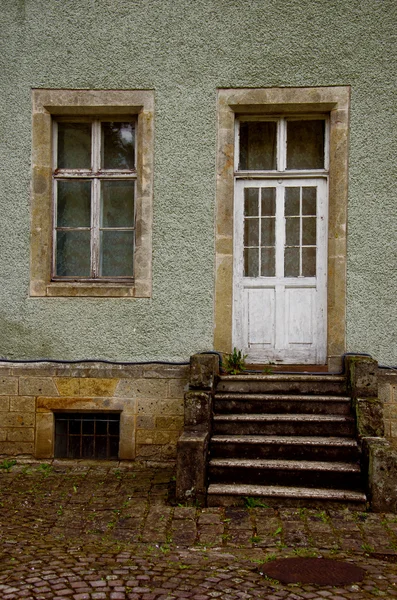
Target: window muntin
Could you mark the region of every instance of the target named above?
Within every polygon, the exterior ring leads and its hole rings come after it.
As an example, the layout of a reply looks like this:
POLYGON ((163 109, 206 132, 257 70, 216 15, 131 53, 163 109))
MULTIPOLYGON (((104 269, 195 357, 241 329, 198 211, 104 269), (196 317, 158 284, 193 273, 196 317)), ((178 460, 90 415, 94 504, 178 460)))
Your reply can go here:
POLYGON ((107 118, 87 120, 54 120, 54 233, 53 280, 61 279, 94 281, 115 280, 132 280, 134 274, 133 265, 135 234, 136 161, 135 140, 136 119, 132 118, 111 121, 107 118))
POLYGON ((328 166, 328 158, 326 150, 328 143, 328 123, 325 116, 303 117, 248 117, 240 118, 237 125, 237 171, 313 171, 326 170, 328 166))

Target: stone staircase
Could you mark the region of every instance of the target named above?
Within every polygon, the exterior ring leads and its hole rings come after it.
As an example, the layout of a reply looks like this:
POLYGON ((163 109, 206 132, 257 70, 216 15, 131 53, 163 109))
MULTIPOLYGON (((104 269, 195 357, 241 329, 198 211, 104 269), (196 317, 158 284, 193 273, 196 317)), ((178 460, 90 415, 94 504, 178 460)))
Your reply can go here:
POLYGON ((351 399, 346 392, 346 377, 338 375, 277 374, 273 375, 244 374, 232 376, 221 376, 215 390, 213 406, 212 430, 209 445, 209 452, 207 502, 208 506, 231 505, 243 502, 244 496, 263 500, 266 504, 287 505, 312 505, 328 503, 343 503, 355 508, 366 509, 366 499, 360 465, 360 449, 355 436, 355 420, 351 411, 351 399))

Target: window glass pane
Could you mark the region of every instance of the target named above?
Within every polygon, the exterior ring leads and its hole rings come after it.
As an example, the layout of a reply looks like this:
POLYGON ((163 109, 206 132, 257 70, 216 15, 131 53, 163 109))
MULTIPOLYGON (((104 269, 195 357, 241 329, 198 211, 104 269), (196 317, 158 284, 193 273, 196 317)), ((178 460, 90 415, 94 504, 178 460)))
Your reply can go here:
POLYGON ((92 458, 94 455, 94 436, 86 436, 82 437, 82 458, 92 458))
POLYGON ((244 248, 244 277, 257 277, 259 270, 259 252, 257 248, 244 248))
POLYGON ((306 217, 302 219, 302 245, 316 245, 316 217, 306 217))
POLYGON ((300 187, 287 187, 285 190, 285 216, 300 215, 300 187))
POLYGON ((316 187, 302 187, 302 215, 316 215, 316 187))
POLYGON ((91 123, 66 123, 58 122, 58 168, 73 169, 91 169, 91 123))
POLYGON ((94 419, 92 419, 85 417, 82 421, 82 433, 85 434, 93 434, 95 433, 94 428, 94 419))
POLYGON ((325 124, 325 120, 301 120, 297 121, 287 121, 287 169, 320 169, 324 168, 324 146, 325 124))
POLYGON ((275 218, 261 218, 261 246, 271 246, 275 245, 275 218))
POLYGON ((119 444, 119 439, 117 438, 110 438, 109 443, 109 458, 118 458, 119 444))
POLYGON ((299 246, 300 242, 300 219, 297 217, 290 217, 286 219, 286 246, 299 246))
POLYGON ((275 276, 275 248, 261 248, 261 276, 267 276, 271 277, 275 276))
POLYGON ((116 181, 102 181, 101 186, 101 199, 102 221, 102 227, 134 227, 134 191, 135 185, 134 181, 124 181, 118 180, 116 181))
POLYGON ((82 180, 71 180, 67 181, 57 181, 57 227, 90 227, 91 221, 91 182, 82 180))
POLYGON ((107 169, 135 169, 135 122, 103 122, 102 127, 102 168, 107 169))
POLYGON ((257 246, 259 243, 259 219, 254 218, 252 219, 245 219, 244 226, 244 246, 257 246))
POLYGON ((57 231, 57 241, 56 246, 57 250, 56 259, 56 275, 61 276, 67 276, 90 277, 90 231, 57 231))
POLYGON ((285 248, 284 271, 284 276, 289 277, 295 277, 299 276, 300 258, 300 252, 299 248, 285 248))
POLYGON ((258 212, 259 204, 258 205, 259 188, 244 188, 244 214, 248 216, 257 216, 258 212))
POLYGON ((72 434, 80 434, 81 432, 81 418, 74 418, 69 420, 69 433, 72 434))
POLYGON ((113 420, 109 420, 109 434, 112 435, 119 435, 119 420, 115 421, 113 420))
POLYGON ((114 231, 108 230, 101 232, 101 243, 100 276, 108 276, 133 277, 133 271, 134 231, 114 231))
POLYGON ((275 215, 276 205, 276 188, 262 188, 261 193, 261 212, 262 216, 271 216, 275 215))
POLYGON ((67 458, 81 458, 80 447, 81 437, 79 436, 70 436, 69 439, 69 450, 67 458))
POLYGON ((307 248, 303 247, 302 250, 302 274, 307 277, 316 277, 316 248, 311 247, 307 248))
POLYGON ((257 122, 240 122, 240 147, 239 168, 243 170, 275 170, 277 167, 277 122, 272 122, 259 121, 257 122))

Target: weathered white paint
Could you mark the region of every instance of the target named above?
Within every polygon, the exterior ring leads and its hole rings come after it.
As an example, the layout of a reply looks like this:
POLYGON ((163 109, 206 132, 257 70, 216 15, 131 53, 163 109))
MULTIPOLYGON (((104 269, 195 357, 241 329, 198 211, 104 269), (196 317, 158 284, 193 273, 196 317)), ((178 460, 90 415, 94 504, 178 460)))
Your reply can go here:
POLYGON ((248 361, 256 363, 278 362, 282 363, 323 364, 326 359, 327 237, 327 176, 314 178, 295 174, 295 178, 241 179, 236 180, 234 214, 234 274, 233 307, 233 345, 248 355, 248 361), (248 187, 262 188, 276 187, 276 273, 274 277, 244 277, 244 190, 248 187), (316 258, 316 275, 312 277, 284 277, 285 225, 285 190, 289 187, 313 187, 317 189, 316 258))

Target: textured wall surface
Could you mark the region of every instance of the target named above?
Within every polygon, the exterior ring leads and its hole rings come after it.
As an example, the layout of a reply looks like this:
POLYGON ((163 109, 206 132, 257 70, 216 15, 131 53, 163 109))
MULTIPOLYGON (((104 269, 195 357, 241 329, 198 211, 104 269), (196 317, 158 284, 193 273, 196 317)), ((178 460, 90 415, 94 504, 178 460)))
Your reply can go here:
POLYGON ((66 0, 1 0, 3 26, 0 40, 2 107, 0 126, 1 235, 0 240, 0 356, 12 358, 106 358, 124 360, 185 359, 194 352, 212 348, 213 325, 216 87, 322 86, 352 85, 350 148, 347 351, 371 353, 380 363, 397 364, 396 335, 396 140, 395 81, 397 5, 394 0, 285 0, 66 0), (155 147, 153 261, 153 298, 149 299, 29 298, 29 197, 31 141, 31 88, 155 89, 155 147))

